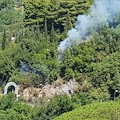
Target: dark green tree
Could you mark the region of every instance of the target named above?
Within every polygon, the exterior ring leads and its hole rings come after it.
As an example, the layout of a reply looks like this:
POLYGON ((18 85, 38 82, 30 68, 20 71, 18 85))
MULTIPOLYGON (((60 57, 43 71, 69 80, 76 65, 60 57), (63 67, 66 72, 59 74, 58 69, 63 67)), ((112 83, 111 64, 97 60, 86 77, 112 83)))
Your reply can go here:
POLYGON ((2 50, 6 50, 5 49, 7 45, 7 41, 6 30, 4 30, 2 43, 2 50))
POLYGON ((65 24, 67 31, 71 29, 72 28, 72 24, 70 16, 70 15, 69 11, 66 16, 66 26, 65 24))
POLYGON ((50 42, 55 42, 55 34, 54 25, 52 23, 52 26, 50 36, 50 42))
POLYGON ((46 41, 47 41, 47 37, 48 33, 47 28, 47 19, 45 15, 44 29, 44 32, 46 41))

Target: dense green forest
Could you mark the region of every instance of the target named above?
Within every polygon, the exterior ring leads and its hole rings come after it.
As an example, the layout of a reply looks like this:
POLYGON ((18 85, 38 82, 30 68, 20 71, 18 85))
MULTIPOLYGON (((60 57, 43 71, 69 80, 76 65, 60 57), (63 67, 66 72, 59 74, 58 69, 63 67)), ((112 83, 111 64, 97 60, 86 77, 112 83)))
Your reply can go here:
MULTIPOLYGON (((48 19, 50 15, 43 15, 44 20, 39 15, 39 20, 35 19, 36 20, 37 20, 35 23, 33 18, 34 14, 38 14, 39 13, 35 9, 31 10, 30 5, 33 9, 32 5, 37 6, 42 4, 44 3, 41 1, 28 1, 24 1, 24 6, 25 12, 24 14, 21 12, 23 8, 23 4, 21 0, 18 0, 14 1, 10 0, 9 3, 5 2, 6 1, 1 1, 1 6, 4 6, 3 7, 0 12, 4 19, 2 19, 1 28, 2 26, 3 30, 1 29, 1 39, 0 54, 1 58, 0 71, 0 79, 1 85, 9 81, 12 81, 17 80, 14 82, 21 83, 36 84, 41 82, 45 83, 46 82, 50 82, 54 81, 63 76, 61 76, 62 69, 61 65, 63 65, 57 61, 58 52, 57 49, 59 42, 65 39, 67 35, 67 30, 71 28, 72 23, 71 18, 72 18, 76 19, 72 16, 69 15, 73 14, 72 11, 68 11, 71 9, 64 8, 67 12, 61 14, 63 14, 60 19, 65 19, 64 21, 62 20, 63 23, 53 21, 48 19), (3 14, 2 12, 5 11, 6 16, 10 10, 14 11, 11 16, 6 18, 3 14), (16 39, 14 43, 11 42, 11 37, 15 37, 16 39), (6 19, 11 22, 7 24, 5 19, 6 19), (56 24, 61 27, 56 28, 56 24), (31 12, 30 10, 34 11, 36 13, 31 12), (42 19, 42 23, 40 19, 40 17, 42 19), (29 25, 28 25, 27 21, 29 21, 29 25), (29 16, 29 18, 25 17, 29 16), (62 30, 59 28, 63 28, 62 30), (27 75, 27 79, 26 81, 26 77, 27 75), (33 14, 32 16, 29 15, 33 14), (17 14, 18 16, 15 15, 17 14), (48 23, 50 22, 51 24, 48 23), (50 25, 51 27, 48 26, 50 25)), ((87 9, 90 5, 91 2, 81 1, 80 5, 82 5, 81 9, 82 14, 87 13, 87 9), (84 4, 87 6, 83 8, 84 4)), ((63 9, 63 7, 67 4, 73 8, 73 1, 67 1, 67 3, 64 1, 60 1, 59 5, 59 9, 55 9, 56 13, 60 9, 63 9)), ((52 8, 54 3, 46 1, 44 4, 48 6, 48 8, 43 6, 42 8, 37 8, 44 12, 43 7, 46 9, 52 8)), ((77 4, 77 0, 74 4, 76 4, 76 8, 78 7, 77 4)), ((78 10, 78 12, 76 16, 81 13, 78 10)))
POLYGON ((51 98, 50 101, 46 101, 44 98, 38 101, 34 107, 30 107, 30 106, 23 103, 22 99, 18 102, 14 101, 14 97, 11 93, 6 96, 0 96, 0 119, 11 120, 11 119, 18 120, 47 120, 52 119, 64 113, 65 114, 58 119, 68 118, 69 115, 76 113, 73 119, 77 119, 81 113, 81 119, 94 119, 96 116, 98 119, 102 119, 98 117, 104 117, 106 120, 115 117, 120 118, 118 112, 119 102, 106 102, 105 101, 115 100, 115 97, 119 101, 120 81, 120 22, 120 14, 118 13, 113 21, 110 25, 106 20, 106 25, 96 26, 96 32, 91 27, 89 30, 90 36, 84 41, 79 44, 70 47, 66 49, 64 53, 61 61, 57 61, 59 43, 64 40, 67 36, 67 31, 75 25, 78 14, 89 14, 89 8, 93 2, 93 0, 25 0, 0 0, 0 86, 2 90, 7 82, 13 81, 18 84, 28 86, 36 86, 41 83, 43 84, 48 83, 50 84, 58 79, 61 79, 65 81, 69 81, 71 79, 75 79, 81 86, 70 98, 66 95, 60 96, 55 95, 55 97, 51 98), (77 109, 72 113, 65 113, 74 109, 77 109), (15 41, 11 41, 11 37, 15 37, 15 41), (118 116, 110 116, 114 113, 118 116), (109 112, 112 107, 114 111, 109 112), (97 102, 102 102, 104 103, 95 103, 97 102), (85 112, 80 112, 84 110, 85 108, 85 112), (94 114, 90 116, 91 112, 94 114), (101 116, 98 115, 102 112, 101 116), (98 108, 98 111, 94 111, 98 108), (84 114, 86 112, 86 117, 84 114), (80 110, 77 112, 75 111, 80 110))
POLYGON ((73 25, 74 25, 76 21, 76 17, 80 14, 86 14, 89 12, 87 11, 91 4, 92 4, 93 0, 79 0, 81 1, 75 0, 42 0, 30 0, 28 3, 28 0, 22 0, 24 1, 25 11, 25 24, 28 25, 39 23, 41 28, 42 27, 44 26, 45 17, 47 20, 48 26, 47 24, 48 30, 51 30, 52 24, 54 24, 55 29, 59 29, 58 28, 63 31, 65 24, 66 26, 66 20, 68 25, 67 26, 69 30, 73 25))

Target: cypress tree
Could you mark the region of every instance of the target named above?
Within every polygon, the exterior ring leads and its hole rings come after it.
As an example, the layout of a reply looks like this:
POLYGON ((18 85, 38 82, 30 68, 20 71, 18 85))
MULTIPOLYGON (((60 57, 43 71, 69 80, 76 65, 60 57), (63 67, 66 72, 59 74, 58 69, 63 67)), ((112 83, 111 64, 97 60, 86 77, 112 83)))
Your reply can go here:
POLYGON ((4 30, 3 37, 2 46, 2 50, 6 50, 5 49, 7 45, 7 41, 6 30, 4 30))
POLYGON ((37 22, 36 27, 36 39, 40 39, 41 33, 40 31, 40 27, 39 22, 37 22))
POLYGON ((54 25, 52 23, 52 26, 50 36, 50 42, 54 42, 55 40, 55 36, 54 25))
POLYGON ((31 28, 31 37, 34 37, 35 39, 35 25, 32 25, 31 28))
POLYGON ((71 29, 72 27, 71 18, 70 17, 70 13, 68 12, 66 16, 66 25, 67 31, 71 29))
POLYGON ((66 23, 64 27, 64 34, 63 32, 64 40, 67 36, 68 30, 70 30, 72 27, 72 25, 70 17, 70 13, 68 12, 66 16, 66 23))
POLYGON ((63 34, 64 38, 63 38, 64 40, 67 36, 67 34, 68 30, 66 25, 64 26, 64 30, 63 34))
POLYGON ((45 20, 44 31, 46 42, 47 40, 47 32, 48 34, 47 29, 47 20, 45 15, 45 20))
POLYGON ((40 26, 38 21, 37 23, 36 30, 38 36, 40 33, 40 26))

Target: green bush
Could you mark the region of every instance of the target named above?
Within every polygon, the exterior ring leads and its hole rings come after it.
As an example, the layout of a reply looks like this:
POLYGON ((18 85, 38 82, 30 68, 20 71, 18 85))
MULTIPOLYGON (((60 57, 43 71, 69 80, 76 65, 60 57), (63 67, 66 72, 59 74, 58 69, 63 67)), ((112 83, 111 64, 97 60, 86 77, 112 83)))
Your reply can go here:
POLYGON ((7 95, 0 96, 0 119, 7 120, 32 120, 31 117, 31 115, 32 107, 31 107, 28 105, 21 102, 16 102, 18 101, 14 100, 15 98, 13 94, 14 93, 10 93, 7 95))
POLYGON ((118 102, 104 102, 102 103, 95 103, 88 105, 83 106, 72 111, 67 113, 65 113, 58 117, 53 120, 119 120, 120 118, 120 103, 118 102))

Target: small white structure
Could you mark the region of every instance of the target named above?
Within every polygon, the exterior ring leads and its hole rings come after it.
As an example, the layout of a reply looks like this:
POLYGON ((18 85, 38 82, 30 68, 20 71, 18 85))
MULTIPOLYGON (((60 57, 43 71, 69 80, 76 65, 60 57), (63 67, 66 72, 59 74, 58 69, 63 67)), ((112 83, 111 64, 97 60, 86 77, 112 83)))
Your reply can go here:
POLYGON ((15 37, 11 37, 11 43, 15 42, 16 38, 15 37))
POLYGON ((4 92, 5 96, 7 93, 7 89, 8 91, 9 86, 14 86, 15 89, 16 99, 18 102, 18 99, 20 96, 18 93, 19 86, 17 85, 15 85, 17 84, 13 82, 9 82, 9 84, 8 82, 4 88, 4 92))

